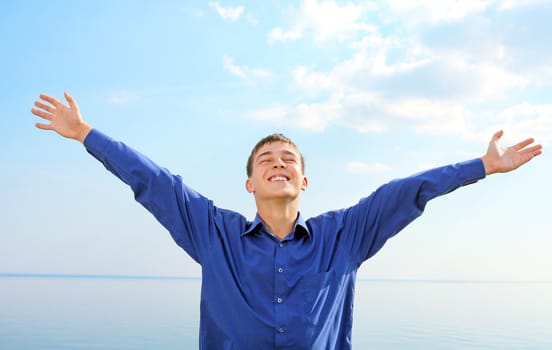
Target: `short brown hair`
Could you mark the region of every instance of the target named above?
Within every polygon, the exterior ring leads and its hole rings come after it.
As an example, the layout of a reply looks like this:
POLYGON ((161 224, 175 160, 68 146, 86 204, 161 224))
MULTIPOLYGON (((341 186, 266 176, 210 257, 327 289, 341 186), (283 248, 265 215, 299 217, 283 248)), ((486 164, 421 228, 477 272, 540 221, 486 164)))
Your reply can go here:
POLYGON ((247 175, 249 178, 252 174, 253 168, 254 157, 261 147, 267 144, 274 142, 282 142, 287 143, 295 147, 299 153, 302 171, 304 172, 305 165, 304 158, 298 148, 292 140, 284 135, 280 133, 274 133, 263 138, 259 141, 257 143, 252 150, 248 158, 246 168, 247 175))

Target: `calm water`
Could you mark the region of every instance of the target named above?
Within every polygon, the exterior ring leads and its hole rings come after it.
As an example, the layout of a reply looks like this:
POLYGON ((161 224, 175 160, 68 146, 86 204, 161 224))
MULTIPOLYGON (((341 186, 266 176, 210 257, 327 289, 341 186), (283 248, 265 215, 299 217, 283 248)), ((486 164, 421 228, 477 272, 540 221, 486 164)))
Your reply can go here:
MULTIPOLYGON (((71 278, 7 277, 0 277, 0 349, 197 349, 200 279, 71 278)), ((552 349, 552 283, 492 283, 397 281, 362 281, 357 282, 353 339, 355 349, 552 349)))

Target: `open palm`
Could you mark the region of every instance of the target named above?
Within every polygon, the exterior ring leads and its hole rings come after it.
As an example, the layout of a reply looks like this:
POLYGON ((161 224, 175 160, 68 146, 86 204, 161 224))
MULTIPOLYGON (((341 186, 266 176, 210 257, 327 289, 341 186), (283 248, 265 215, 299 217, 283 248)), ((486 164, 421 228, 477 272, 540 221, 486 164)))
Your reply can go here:
POLYGON ((91 128, 82 118, 77 104, 73 97, 66 92, 64 95, 69 105, 67 105, 48 95, 42 94, 40 96, 41 101, 35 101, 34 105, 38 108, 32 108, 32 113, 37 116, 49 121, 49 123, 36 123, 35 126, 40 129, 47 130, 51 130, 56 132, 62 136, 78 140, 82 142, 91 128), (43 103, 43 101, 48 103, 43 103))
POLYGON ((494 134, 489 144, 487 152, 482 158, 485 168, 487 174, 506 172, 516 169, 542 153, 542 148, 541 144, 528 147, 534 142, 534 138, 529 138, 514 145, 509 147, 504 147, 499 144, 499 141, 503 134, 502 130, 494 134))

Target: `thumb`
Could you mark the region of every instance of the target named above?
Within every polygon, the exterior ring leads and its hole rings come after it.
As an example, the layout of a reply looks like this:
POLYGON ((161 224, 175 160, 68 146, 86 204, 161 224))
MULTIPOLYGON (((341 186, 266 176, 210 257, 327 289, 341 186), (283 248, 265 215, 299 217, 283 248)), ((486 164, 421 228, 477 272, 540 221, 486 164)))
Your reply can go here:
POLYGON ((503 130, 500 130, 498 131, 494 134, 492 138, 492 142, 498 142, 501 137, 503 136, 504 132, 503 130))

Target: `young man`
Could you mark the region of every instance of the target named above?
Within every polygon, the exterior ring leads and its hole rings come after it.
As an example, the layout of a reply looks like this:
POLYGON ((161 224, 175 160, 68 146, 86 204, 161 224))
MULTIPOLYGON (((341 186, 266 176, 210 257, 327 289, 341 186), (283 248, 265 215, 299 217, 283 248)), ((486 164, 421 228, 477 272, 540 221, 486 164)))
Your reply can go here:
POLYGON ((181 179, 120 142, 115 141, 88 125, 82 118, 75 100, 66 93, 67 105, 47 95, 39 95, 44 102, 36 101, 32 113, 50 122, 35 124, 40 129, 56 131, 60 135, 80 141, 104 166, 132 188, 137 201, 147 208, 170 233, 177 244, 202 266, 200 349, 350 349, 355 276, 360 264, 378 251, 386 241, 422 213, 429 200, 497 172, 505 172, 515 169, 541 154, 542 147, 528 139, 506 149, 497 144, 503 132, 498 132, 493 136, 485 156, 465 162, 434 169, 384 185, 352 207, 329 212, 306 220, 299 212, 299 197, 307 186, 302 155, 293 142, 280 134, 270 135, 256 144, 248 160, 246 189, 254 195, 258 212, 252 223, 238 213, 216 207, 211 201, 184 184, 181 179))

